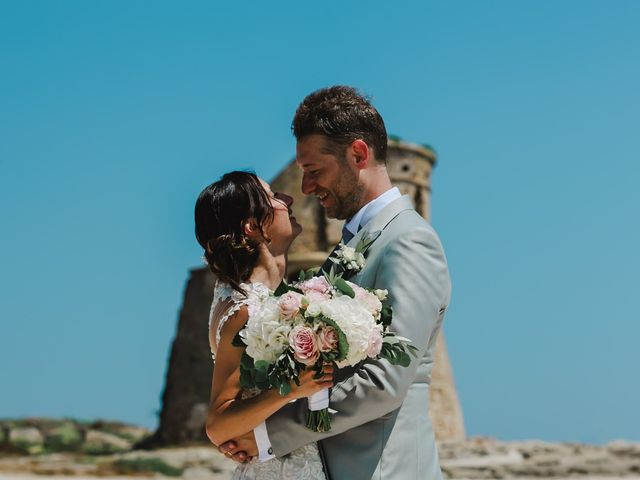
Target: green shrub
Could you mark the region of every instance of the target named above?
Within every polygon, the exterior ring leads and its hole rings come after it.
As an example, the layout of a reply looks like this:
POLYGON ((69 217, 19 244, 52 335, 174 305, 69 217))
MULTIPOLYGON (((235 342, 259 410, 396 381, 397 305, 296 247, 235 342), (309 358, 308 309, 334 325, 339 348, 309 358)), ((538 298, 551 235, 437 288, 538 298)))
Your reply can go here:
POLYGON ((81 446, 83 440, 81 434, 74 424, 70 423, 65 423, 60 426, 48 432, 45 436, 44 445, 46 451, 53 452, 60 452, 77 451, 81 446))
POLYGON ((159 458, 152 457, 150 458, 120 459, 113 462, 113 466, 117 473, 123 475, 147 472, 155 472, 166 476, 177 477, 182 476, 183 470, 168 464, 159 458))

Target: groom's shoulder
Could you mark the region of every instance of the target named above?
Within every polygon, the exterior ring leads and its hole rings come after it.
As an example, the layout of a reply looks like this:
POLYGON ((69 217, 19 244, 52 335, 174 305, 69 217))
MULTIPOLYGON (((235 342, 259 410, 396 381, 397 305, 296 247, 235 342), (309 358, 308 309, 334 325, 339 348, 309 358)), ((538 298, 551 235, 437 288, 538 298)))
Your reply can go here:
POLYGON ((429 221, 423 217, 414 209, 408 209, 399 213, 388 225, 386 230, 393 236, 401 236, 414 231, 423 231, 435 234, 435 230, 429 221))
POLYGON ((439 250, 443 249, 441 241, 439 236, 430 222, 419 214, 415 209, 408 209, 401 212, 388 224, 384 232, 386 241, 384 242, 387 246, 399 243, 404 244, 410 243, 411 244, 416 243, 437 248, 439 250))

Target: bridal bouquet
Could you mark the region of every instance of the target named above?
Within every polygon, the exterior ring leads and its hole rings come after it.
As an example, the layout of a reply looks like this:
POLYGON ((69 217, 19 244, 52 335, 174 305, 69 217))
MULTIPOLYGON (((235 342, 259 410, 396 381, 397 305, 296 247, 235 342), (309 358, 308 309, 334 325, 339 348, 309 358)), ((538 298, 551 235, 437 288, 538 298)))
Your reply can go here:
MULTIPOLYGON (((240 366, 240 383, 242 388, 278 389, 282 396, 291 392, 291 380, 299 384, 298 376, 304 368, 314 368, 319 379, 324 362, 333 362, 340 368, 355 365, 368 358, 383 358, 395 365, 408 366, 417 349, 406 338, 400 337, 388 331, 392 316, 391 308, 386 302, 388 292, 384 290, 367 290, 345 280, 332 272, 323 276, 312 276, 308 273, 301 272, 299 281, 291 285, 283 284, 259 306, 250 306, 249 319, 234 341, 234 345, 245 347, 240 366)), ((330 430, 328 390, 324 390, 309 397, 309 411, 307 417, 307 427, 312 430, 322 432, 330 430)))

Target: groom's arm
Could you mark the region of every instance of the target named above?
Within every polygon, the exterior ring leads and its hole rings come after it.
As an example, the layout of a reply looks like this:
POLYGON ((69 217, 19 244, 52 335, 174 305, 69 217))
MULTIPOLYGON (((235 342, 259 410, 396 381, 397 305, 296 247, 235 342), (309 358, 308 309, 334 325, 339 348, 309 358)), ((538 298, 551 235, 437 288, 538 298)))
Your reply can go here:
POLYGON ((357 369, 352 376, 332 388, 331 407, 339 412, 332 416, 331 431, 324 433, 313 432, 305 427, 306 402, 297 402, 286 406, 267 419, 266 423, 269 437, 274 453, 278 456, 286 454, 302 446, 340 433, 373 420, 399 408, 402 404, 408 389, 415 379, 418 366, 428 348, 435 342, 444 310, 449 302, 450 286, 447 265, 441 245, 433 230, 426 228, 419 228, 406 233, 389 243, 382 254, 376 277, 375 288, 385 288, 389 290, 389 299, 393 308, 392 330, 401 336, 409 338, 418 349, 417 357, 407 368, 391 365, 387 360, 368 360, 357 369))

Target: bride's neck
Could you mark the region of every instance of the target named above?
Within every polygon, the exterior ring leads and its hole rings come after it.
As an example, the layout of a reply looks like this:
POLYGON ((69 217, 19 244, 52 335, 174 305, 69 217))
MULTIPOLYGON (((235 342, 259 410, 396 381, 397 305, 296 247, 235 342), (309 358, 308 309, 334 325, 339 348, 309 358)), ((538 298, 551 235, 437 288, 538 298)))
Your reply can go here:
POLYGON ((255 266, 249 278, 250 282, 258 282, 263 284, 274 291, 280 284, 285 275, 287 260, 285 253, 279 256, 273 257, 269 265, 260 264, 260 263, 255 266))

